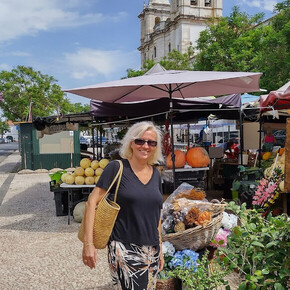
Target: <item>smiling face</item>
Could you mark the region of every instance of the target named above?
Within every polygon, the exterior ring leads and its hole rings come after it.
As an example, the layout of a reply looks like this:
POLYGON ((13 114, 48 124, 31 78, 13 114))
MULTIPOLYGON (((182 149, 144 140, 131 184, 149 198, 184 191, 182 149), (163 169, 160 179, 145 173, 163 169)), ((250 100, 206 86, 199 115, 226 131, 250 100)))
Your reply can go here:
MULTIPOLYGON (((156 147, 149 146, 147 142, 146 142, 142 145, 138 145, 133 141, 131 141, 131 148, 133 152, 133 158, 135 158, 141 160, 148 160, 154 153, 156 149, 156 147)), ((156 133, 150 130, 148 130, 140 137, 137 139, 143 139, 147 141, 149 140, 156 141, 156 133)))

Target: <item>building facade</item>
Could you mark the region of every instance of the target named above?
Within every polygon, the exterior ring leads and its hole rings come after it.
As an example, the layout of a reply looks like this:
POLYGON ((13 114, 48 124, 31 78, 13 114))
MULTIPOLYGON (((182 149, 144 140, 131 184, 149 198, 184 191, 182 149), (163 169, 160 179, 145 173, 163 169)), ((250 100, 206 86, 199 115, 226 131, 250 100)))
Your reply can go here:
POLYGON ((147 6, 144 2, 144 8, 138 17, 139 17, 141 24, 141 46, 138 48, 141 53, 141 64, 143 64, 145 60, 152 59, 156 62, 160 61, 165 56, 174 49, 184 53, 187 51, 188 47, 195 45, 199 37, 200 32, 206 28, 206 21, 212 18, 217 18, 222 16, 222 0, 150 0, 147 6))

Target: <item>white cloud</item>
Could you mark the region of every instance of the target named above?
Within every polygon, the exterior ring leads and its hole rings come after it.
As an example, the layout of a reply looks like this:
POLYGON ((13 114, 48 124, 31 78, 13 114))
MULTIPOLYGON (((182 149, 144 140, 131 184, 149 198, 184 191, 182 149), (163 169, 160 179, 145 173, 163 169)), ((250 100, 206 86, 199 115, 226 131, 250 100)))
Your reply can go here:
POLYGON ((242 0, 242 2, 243 4, 248 6, 253 7, 259 8, 268 11, 273 11, 274 7, 277 3, 279 1, 275 0, 256 0, 250 1, 246 0, 242 0))
POLYGON ((115 22, 127 16, 125 12, 121 12, 116 15, 110 16, 103 15, 102 13, 93 13, 81 12, 86 10, 91 12, 92 8, 84 6, 83 1, 79 0, 68 0, 64 1, 52 0, 1 0, 0 5, 0 42, 10 40, 25 35, 34 35, 41 31, 45 31, 57 28, 80 26, 105 21, 111 21, 115 22))
POLYGON ((119 71, 125 75, 126 69, 136 65, 136 60, 139 59, 139 51, 128 52, 124 52, 117 50, 106 51, 90 49, 91 48, 83 48, 74 53, 70 53, 66 54, 64 60, 65 64, 64 65, 70 73, 73 78, 76 79, 95 78, 101 75, 107 78, 119 71))
POLYGON ((10 70, 10 66, 7 64, 3 64, 5 63, 1 64, 0 65, 0 70, 5 70, 6 71, 10 70))

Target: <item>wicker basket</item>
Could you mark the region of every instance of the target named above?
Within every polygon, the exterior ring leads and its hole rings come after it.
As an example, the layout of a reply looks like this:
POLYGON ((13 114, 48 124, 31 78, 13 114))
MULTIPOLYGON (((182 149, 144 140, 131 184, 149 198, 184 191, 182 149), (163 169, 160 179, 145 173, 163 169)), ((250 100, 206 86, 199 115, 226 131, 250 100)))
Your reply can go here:
POLYGON ((177 290, 181 289, 181 280, 180 280, 176 278, 172 278, 168 279, 158 279, 157 282, 156 286, 156 290, 177 290))
POLYGON ((213 217, 210 223, 206 227, 198 226, 191 228, 179 233, 172 233, 162 236, 162 241, 168 241, 172 243, 176 250, 191 249, 195 251, 204 248, 209 245, 210 241, 214 238, 218 231, 221 226, 221 223, 223 215, 223 210, 220 213, 213 217))

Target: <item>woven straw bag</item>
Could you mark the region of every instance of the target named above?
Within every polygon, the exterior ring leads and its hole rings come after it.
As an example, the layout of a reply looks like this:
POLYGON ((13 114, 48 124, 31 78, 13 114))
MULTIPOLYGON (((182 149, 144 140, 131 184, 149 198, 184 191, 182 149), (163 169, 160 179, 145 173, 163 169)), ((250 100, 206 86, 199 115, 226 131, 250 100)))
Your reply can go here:
MULTIPOLYGON (((123 170, 123 165, 122 161, 118 160, 120 164, 119 170, 104 196, 101 200, 96 208, 95 213, 94 223, 93 230, 93 242, 96 249, 104 249, 108 242, 110 237, 118 214, 121 207, 116 203, 117 194, 121 179, 123 170), (117 179, 118 179, 115 191, 114 202, 108 199, 109 192, 113 185, 117 179)), ((83 218, 78 234, 78 237, 83 243, 84 239, 84 220, 83 218)))

